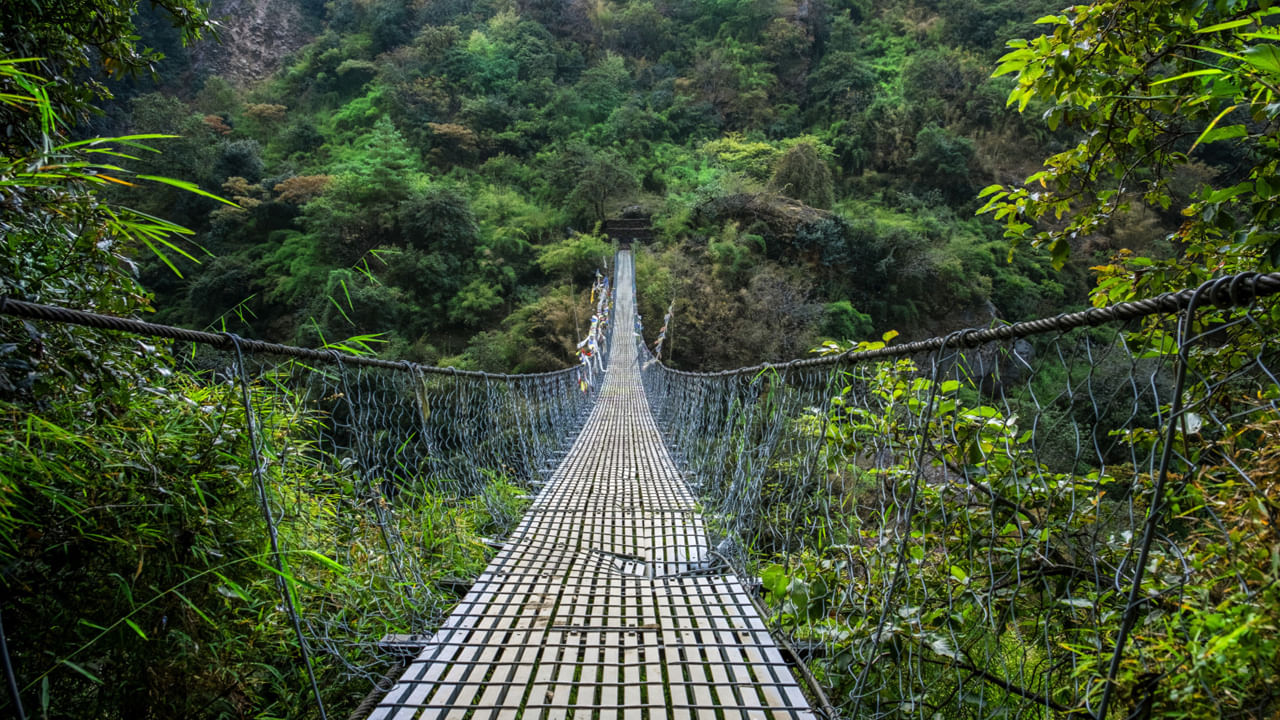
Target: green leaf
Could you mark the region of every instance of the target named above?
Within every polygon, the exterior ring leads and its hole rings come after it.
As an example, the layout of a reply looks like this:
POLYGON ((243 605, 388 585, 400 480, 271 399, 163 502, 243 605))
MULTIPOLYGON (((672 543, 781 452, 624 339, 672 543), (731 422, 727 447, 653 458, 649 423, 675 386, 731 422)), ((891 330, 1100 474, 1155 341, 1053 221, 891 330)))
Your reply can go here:
POLYGON ((179 598, 202 619, 210 625, 216 627, 218 625, 192 601, 183 594, 175 589, 171 592, 179 598))
POLYGON ((1215 24, 1196 30, 1196 34, 1204 34, 1222 31, 1250 24, 1254 22, 1252 18, 1242 18, 1236 20, 1215 24))
POLYGON ((1244 59, 1241 55, 1225 51, 1215 48, 1207 46, 1187 44, 1187 47, 1240 61, 1244 61, 1244 59))
POLYGON ((300 550, 299 553, 316 561, 333 571, 341 574, 345 574, 349 572, 348 568, 321 553, 310 550, 300 550))
POLYGON ((1220 140, 1237 138, 1247 136, 1247 131, 1245 126, 1240 124, 1217 128, 1202 138, 1201 144, 1208 144, 1220 140))
POLYGON ((143 630, 133 621, 131 619, 125 618, 124 620, 126 624, 138 634, 144 641, 149 639, 143 630))
POLYGON ((1170 334, 1160 330, 1155 330, 1152 335, 1148 340, 1148 348, 1139 355, 1143 358, 1149 357, 1170 356, 1177 355, 1179 351, 1179 345, 1176 336, 1170 334))
MULTIPOLYGON (((356 325, 337 301, 331 296, 327 298, 331 304, 332 304, 342 317, 351 327, 355 327, 356 325)), ((345 291, 345 284, 344 289, 345 291)), ((348 299, 349 301, 349 294, 348 299)))
POLYGON ((1205 197, 1205 202, 1212 204, 1224 202, 1253 189, 1253 183, 1249 182, 1243 182, 1231 187, 1221 189, 1208 193, 1205 197))
POLYGON ((153 152, 160 151, 138 142, 138 140, 165 139, 178 138, 178 135, 150 133, 147 134, 138 134, 105 138, 97 137, 60 145, 54 148, 55 151, 62 151, 86 146, 92 147, 108 143, 124 145, 153 152))
POLYGON ((803 612, 807 617, 807 612, 810 602, 810 584, 799 578, 793 578, 789 584, 786 591, 789 598, 799 612, 803 612))
POLYGON ((146 175, 139 175, 135 176, 139 179, 152 181, 171 186, 179 189, 226 204, 232 207, 240 207, 238 204, 214 194, 200 188, 194 183, 160 176, 146 175))
POLYGON ((104 684, 102 680, 79 665, 69 660, 60 660, 61 664, 65 665, 83 675, 90 680, 97 684, 104 684))
POLYGON ((786 570, 781 565, 773 564, 763 570, 761 574, 761 580, 766 590, 776 597, 781 597, 785 595, 787 586, 790 580, 786 573, 786 570))
POLYGON ((1226 75, 1225 71, 1217 68, 1210 68, 1182 73, 1171 77, 1161 79, 1151 83, 1149 87, 1154 87, 1160 85, 1192 77, 1214 75, 1226 75))
POLYGON ((1058 239, 1050 244, 1051 263, 1055 269, 1060 270, 1065 266, 1070 256, 1070 247, 1069 243, 1062 239, 1058 239))
POLYGON ((1210 123, 1200 135, 1194 143, 1188 153, 1189 154, 1209 135, 1221 119, 1240 106, 1237 104, 1228 107, 1218 114, 1210 123))
POLYGON ((1265 72, 1273 74, 1280 74, 1280 48, 1273 44, 1260 44, 1249 47, 1241 53, 1243 60, 1248 64, 1265 72))

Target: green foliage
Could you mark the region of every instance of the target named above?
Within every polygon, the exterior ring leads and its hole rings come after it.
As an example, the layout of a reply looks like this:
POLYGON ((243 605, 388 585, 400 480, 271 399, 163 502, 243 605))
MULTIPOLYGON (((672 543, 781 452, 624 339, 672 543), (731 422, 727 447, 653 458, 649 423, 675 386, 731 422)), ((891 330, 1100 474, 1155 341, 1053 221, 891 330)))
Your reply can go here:
MULTIPOLYGON (((1220 272, 1275 268, 1275 8, 1254 2, 1096 3, 1043 19, 1046 36, 1012 43, 993 81, 984 77, 997 45, 1032 28, 1046 1, 903 2, 485 3, 340 0, 308 7, 324 29, 274 77, 238 90, 218 76, 109 109, 139 134, 109 142, 69 143, 70 127, 110 93, 100 77, 148 69, 158 57, 136 41, 130 2, 91 0, 49 13, 42 4, 7 5, 0 95, 4 294, 124 315, 157 307, 161 319, 304 342, 387 339, 394 356, 500 371, 550 370, 568 364, 591 310, 584 288, 613 251, 600 232, 576 233, 634 203, 655 212, 656 247, 637 252, 637 281, 650 337, 673 299, 677 317, 665 349, 683 368, 729 367, 798 356, 820 336, 863 338, 892 325, 926 333, 1059 311, 1084 299, 1085 267, 1098 265, 1097 303, 1145 296, 1220 272), (1030 175, 1026 185, 987 187, 989 219, 956 218, 977 185, 1030 175), (998 112, 1012 81, 1011 103, 1046 119, 1046 127, 998 112), (1043 248, 1009 257, 998 224, 1015 240, 1043 248), (152 154, 150 132, 180 135, 152 154), (217 203, 210 192, 232 195, 240 210, 217 203)), ((154 349, 112 346, 95 333, 3 323, 1 396, 7 429, 0 517, 18 626, 48 628, 58 647, 18 646, 25 666, 49 667, 54 715, 298 716, 300 688, 270 577, 261 573, 261 533, 244 480, 243 439, 230 386, 178 376, 154 382, 154 349), (119 685, 97 686, 107 669, 119 670, 119 685)), ((1227 708, 1274 683, 1272 507, 1231 482, 1227 467, 1247 460, 1270 469, 1275 428, 1257 421, 1205 451, 1207 470, 1182 482, 1171 500, 1180 510, 1215 507, 1216 517, 1177 527, 1195 548, 1185 595, 1207 611, 1166 613, 1139 628, 1135 640, 1171 690, 1168 703, 1227 708)), ((888 438, 895 458, 921 449, 894 424, 935 388, 943 405, 926 438, 946 462, 972 468, 987 489, 1025 502, 1056 544, 1086 533, 1090 514, 1026 478, 1058 480, 1081 462, 1063 438, 1083 421, 1079 408, 1043 408, 1038 426, 988 404, 974 388, 932 387, 910 366, 884 366, 864 380, 891 410, 878 415, 825 407, 826 447, 856 456, 865 437, 888 438)), ((829 686, 843 691, 866 661, 879 674, 886 658, 860 655, 869 629, 833 602, 842 591, 876 603, 888 564, 861 535, 765 570, 769 598, 792 631, 837 638, 837 652, 817 664, 829 686)), ((1007 680, 1015 658, 1034 670, 1062 662, 1095 673, 1098 656, 1059 627, 1037 627, 1013 604, 1004 627, 926 609, 897 618, 883 652, 919 649, 925 682, 966 648, 994 660, 984 671, 1007 680), (1023 641, 1050 632, 1058 647, 1023 641)), ((522 508, 513 484, 495 474, 483 498, 422 497, 414 542, 463 572, 482 563, 470 533, 502 531, 522 508)), ((964 552, 962 523, 1005 527, 990 507, 966 507, 963 517, 935 513, 907 547, 916 578, 973 593, 983 568, 964 552), (927 547, 963 560, 931 564, 927 547)), ((1099 443, 1129 424, 1121 453, 1149 442, 1154 403, 1144 395, 1130 407, 1108 406, 1085 435, 1099 443)), ((334 499, 313 467, 294 467, 288 504, 325 518, 334 499)), ((898 463, 876 474, 851 465, 826 468, 853 495, 878 492, 907 471, 898 463)), ((262 421, 277 437, 302 444, 320 421, 286 402, 262 421)), ((203 7, 187 0, 154 3, 187 40, 211 30, 203 7)), ((987 550, 1016 574, 1035 556, 1024 536, 1001 532, 987 550)), ((1116 395, 1146 358, 1129 365, 1099 364, 1086 379, 1101 397, 1116 395)), ((1011 696, 990 682, 959 696, 972 707, 989 707, 1011 696)), ((1216 359, 1222 369, 1247 362, 1248 342, 1216 359)), ((336 668, 321 668, 327 693, 345 695, 336 668)), ((359 591, 335 578, 313 601, 359 591)), ((1122 567, 1123 543, 1107 541, 1102 561, 1122 567)), ((1096 486, 1137 486, 1137 479, 1096 475, 1096 486)), ((1123 667, 1122 688, 1137 688, 1143 668, 1123 667)), ((938 681, 926 703, 957 689, 938 681)), ((159 63, 162 79, 190 77, 159 63)))
POLYGON ((637 183, 632 173, 618 156, 607 153, 594 153, 576 168, 577 181, 567 198, 567 205, 595 222, 603 221, 614 203, 628 200, 637 188, 637 183))
POLYGON ((963 204, 971 199, 974 191, 970 178, 974 152, 973 142, 966 138, 958 137, 935 125, 929 125, 921 129, 915 139, 916 152, 908 161, 914 178, 923 187, 936 189, 950 204, 963 204))
POLYGON ((774 145, 766 142, 751 142, 736 134, 731 134, 725 137, 704 143, 700 148, 700 152, 708 155, 718 164, 729 170, 741 173, 759 182, 768 180, 782 152, 774 145))
MULTIPOLYGON (((5 27, 0 44, 5 60, 34 59, 31 72, 45 80, 43 98, 47 101, 51 116, 67 123, 81 122, 95 110, 95 103, 112 96, 101 80, 85 78, 84 71, 92 67, 109 76, 120 77, 150 71, 163 54, 138 43, 134 18, 136 3, 129 0, 89 0, 60 7, 58 13, 52 13, 39 2, 8 3, 5 9, 5 27)), ((40 145, 41 136, 48 134, 37 115, 26 113, 22 105, 7 101, 0 102, 0 124, 9 129, 0 145, 6 156, 40 145)), ((158 0, 153 5, 171 20, 183 43, 196 40, 215 29, 205 5, 195 0, 158 0)), ((11 94, 17 85, 14 75, 7 73, 0 77, 0 93, 11 94)))
POLYGON ((601 235, 594 233, 579 233, 569 238, 548 246, 541 250, 536 261, 539 267, 548 275, 567 280, 572 280, 579 284, 587 284, 596 272, 604 268, 612 253, 612 248, 601 235))
POLYGON ((778 158, 770 180, 770 186, 785 195, 819 208, 829 208, 833 200, 833 186, 832 175, 816 143, 811 140, 805 140, 794 144, 778 158))
MULTIPOLYGON (((130 400, 127 385, 107 376, 98 377, 122 403, 105 408, 101 395, 71 390, 36 414, 18 404, 3 402, 9 448, 2 471, 8 503, 0 520, 6 531, 6 618, 17 627, 46 629, 37 636, 10 630, 9 639, 19 665, 27 669, 25 693, 31 699, 40 683, 52 711, 71 716, 119 717, 156 716, 217 717, 270 709, 285 717, 299 712, 291 695, 302 688, 293 677, 291 641, 272 576, 265 572, 261 522, 252 490, 245 484, 247 448, 234 384, 204 386, 179 375, 130 400)), ((305 432, 305 421, 283 414, 262 418, 265 430, 305 432)), ((141 373, 165 363, 161 356, 135 358, 134 369, 141 373)))
POLYGON ((1017 84, 1008 101, 1020 110, 1043 108, 1047 127, 1077 130, 1079 140, 1046 160, 1044 169, 1029 176, 1024 185, 992 185, 982 192, 988 201, 983 210, 1003 222, 1015 247, 1025 241, 1048 248, 1060 266, 1072 253, 1071 238, 1106 232, 1109 221, 1132 205, 1144 204, 1177 219, 1169 225, 1181 251, 1175 259, 1129 263, 1123 258, 1109 269, 1095 296, 1098 302, 1149 296, 1174 286, 1185 287, 1219 272, 1272 269, 1275 265, 1275 201, 1276 141, 1266 130, 1276 112, 1275 84, 1280 68, 1273 58, 1277 33, 1272 20, 1278 8, 1238 1, 1203 4, 1149 2, 1080 6, 1039 20, 1047 33, 1033 39, 1012 41, 995 73, 1015 75, 1017 84), (1188 175, 1197 160, 1232 168, 1213 177, 1188 175), (1179 175, 1190 180, 1188 189, 1180 190, 1179 175))
POLYGON ((821 331, 825 336, 845 340, 855 339, 865 337, 874 331, 871 316, 857 311, 849 301, 843 300, 825 305, 821 331))
POLYGON ((479 326, 492 316, 496 310, 504 304, 497 288, 477 278, 460 290, 450 303, 449 316, 452 321, 468 326, 479 326))
MULTIPOLYGON (((358 273, 358 302, 388 303, 380 328, 377 308, 346 308, 401 348, 470 361, 520 357, 516 327, 536 332, 522 314, 564 274, 534 262, 568 235, 637 204, 653 213, 659 240, 691 260, 706 256, 713 265, 708 304, 728 310, 757 277, 802 279, 791 291, 821 306, 848 300, 878 328, 937 316, 939 327, 971 322, 993 305, 1012 318, 1077 294, 1079 283, 1053 280, 1039 271, 1039 256, 1007 266, 991 258, 991 222, 975 228, 950 212, 966 205, 971 188, 1024 169, 1027 148, 1060 141, 998 111, 1006 85, 986 81, 984 64, 1009 32, 1029 26, 1039 8, 994 1, 948 5, 841 2, 808 9, 793 2, 625 3, 502 5, 339 0, 323 9, 310 5, 319 33, 273 77, 240 89, 211 76, 192 100, 188 91, 135 96, 130 124, 184 135, 165 155, 141 160, 151 174, 191 178, 208 190, 223 190, 243 204, 245 212, 218 211, 213 202, 162 189, 139 201, 139 210, 190 225, 200 245, 224 259, 202 266, 175 260, 184 277, 178 280, 160 263, 144 259, 139 270, 163 320, 202 324, 226 317, 243 318, 242 332, 288 341, 316 338, 314 318, 327 338, 352 326, 320 292, 345 270, 358 273), (829 216, 793 209, 753 216, 748 198, 764 189, 834 213, 829 216), (721 231, 734 222, 740 239, 726 243, 721 231), (713 210, 720 202, 742 208, 729 216, 713 210), (874 221, 872 237, 849 226, 874 221), (482 353, 481 336, 504 345, 482 353)), ((814 337, 824 326, 816 311, 802 336, 814 337)), ((704 324, 705 332, 725 332, 737 323, 704 324)))

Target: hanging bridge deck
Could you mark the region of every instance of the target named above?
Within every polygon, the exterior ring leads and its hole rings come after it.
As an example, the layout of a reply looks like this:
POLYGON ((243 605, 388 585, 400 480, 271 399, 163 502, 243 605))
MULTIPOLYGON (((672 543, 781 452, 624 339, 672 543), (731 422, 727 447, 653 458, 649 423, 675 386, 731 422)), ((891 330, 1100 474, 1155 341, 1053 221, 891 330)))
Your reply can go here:
POLYGON ((640 379, 633 331, 634 303, 629 252, 619 257, 612 359, 596 404, 577 440, 511 537, 455 610, 372 713, 372 720, 518 718, 654 719, 813 718, 807 702, 740 581, 713 571, 704 530, 694 499, 666 450, 649 408, 640 379))

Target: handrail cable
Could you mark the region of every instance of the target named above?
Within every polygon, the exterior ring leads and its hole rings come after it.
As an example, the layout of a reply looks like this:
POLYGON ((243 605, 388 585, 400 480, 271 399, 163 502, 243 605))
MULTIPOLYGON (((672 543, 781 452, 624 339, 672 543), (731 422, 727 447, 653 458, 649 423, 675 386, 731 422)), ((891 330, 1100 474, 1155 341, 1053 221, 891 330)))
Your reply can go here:
POLYGON ((578 366, 552 371, 536 373, 505 374, 426 365, 409 361, 396 361, 354 354, 332 349, 315 349, 244 338, 233 340, 229 334, 201 331, 57 306, 28 302, 0 296, 0 315, 64 323, 208 345, 228 351, 239 349, 243 353, 276 355, 317 362, 345 364, 441 375, 453 375, 491 380, 522 380, 548 377, 577 372, 578 366))
MULTIPOLYGON (((861 351, 853 350, 823 357, 794 359, 783 363, 768 363, 710 372, 696 372, 664 367, 670 373, 692 376, 752 375, 763 371, 869 361, 893 357, 901 357, 947 348, 954 350, 976 347, 989 342, 1010 340, 1053 331, 1061 331, 1133 319, 1163 312, 1176 312, 1187 309, 1198 296, 1200 304, 1227 307, 1244 305, 1257 298, 1280 294, 1280 272, 1263 273, 1244 272, 1212 279, 1196 287, 1166 293, 1150 298, 1024 321, 987 329, 968 329, 885 348, 861 351)), ((204 344, 228 350, 236 347, 228 335, 106 315, 57 306, 28 302, 0 296, 0 313, 22 318, 52 321, 204 344)), ((322 350, 249 339, 239 339, 241 352, 278 355, 319 362, 343 363, 387 369, 490 379, 522 380, 574 373, 578 367, 538 373, 502 374, 382 359, 329 349, 322 350)))

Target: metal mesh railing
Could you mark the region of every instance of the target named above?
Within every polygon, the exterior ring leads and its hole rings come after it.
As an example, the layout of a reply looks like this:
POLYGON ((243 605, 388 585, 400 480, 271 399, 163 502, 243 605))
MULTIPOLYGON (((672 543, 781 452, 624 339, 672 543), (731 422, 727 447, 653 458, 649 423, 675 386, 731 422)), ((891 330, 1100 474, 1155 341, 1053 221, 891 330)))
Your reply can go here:
POLYGON ((1276 712, 1277 642, 1274 618, 1280 616, 1277 473, 1280 346, 1275 340, 1280 307, 1273 298, 1280 276, 1251 274, 1139 303, 891 347, 713 374, 684 373, 647 361, 643 376, 655 412, 673 450, 692 472, 719 554, 763 588, 775 626, 787 634, 843 714, 857 718, 1136 717, 1264 717, 1276 712))
MULTIPOLYGON (((215 570, 192 575, 230 606, 261 606, 257 621, 236 610, 218 618, 292 625, 293 648, 262 651, 296 655, 298 673, 306 672, 314 699, 296 715, 328 717, 350 710, 351 693, 391 684, 384 673, 398 667, 404 651, 384 639, 430 635, 452 607, 468 573, 477 575, 492 553, 485 547, 513 529, 529 499, 528 494, 548 475, 576 435, 594 401, 607 359, 608 297, 598 301, 588 359, 563 371, 523 375, 494 375, 249 341, 229 334, 206 333, 9 300, 0 311, 20 318, 88 326, 87 342, 105 347, 124 342, 119 331, 173 339, 172 353, 157 355, 146 382, 133 390, 209 418, 202 456, 175 459, 190 468, 186 488, 159 489, 164 494, 198 497, 197 506, 213 505, 212 495, 242 494, 243 489, 206 484, 200 469, 214 464, 210 477, 239 477, 257 500, 266 537, 240 537, 253 522, 234 527, 226 517, 208 520, 227 524, 197 536, 194 553, 215 570), (242 559, 260 565, 258 577, 271 577, 279 595, 263 604, 242 578, 255 573, 230 573, 242 559)), ((97 659, 92 643, 68 655, 74 637, 43 645, 28 632, 18 638, 19 667, 31 681, 19 692, 36 693, 45 656, 98 668, 103 681, 113 680, 113 669, 97 659)), ((90 698, 85 674, 65 673, 42 691, 69 709, 75 698, 90 698)), ((196 584, 187 581, 173 590, 139 591, 139 602, 152 601, 147 592, 190 597, 196 584)), ((142 634, 151 617, 169 627, 158 609, 126 618, 142 634)), ((120 463, 141 468, 170 448, 155 448, 120 463)), ((6 571, 6 582, 31 583, 22 562, 6 571)), ((213 608, 188 600, 191 610, 213 623, 213 608)), ((39 613, 17 605, 18 618, 39 613)), ((60 522, 60 508, 48 521, 60 522)), ((86 436, 93 434, 90 411, 86 436)), ((116 581, 104 576, 104 589, 116 581)))
POLYGON ((581 389, 579 369, 536 376, 470 376, 432 371, 350 367, 340 362, 323 368, 253 357, 244 362, 255 415, 295 423, 291 428, 262 428, 260 467, 274 531, 286 538, 281 545, 319 550, 344 568, 358 568, 360 573, 334 572, 313 557, 294 564, 299 607, 308 645, 349 670, 377 681, 390 656, 378 641, 388 634, 428 634, 442 621, 454 600, 438 591, 446 573, 468 568, 478 572, 485 560, 480 544, 488 537, 502 537, 519 518, 527 491, 552 469, 557 454, 570 443, 594 399, 594 391, 581 389), (299 467, 308 482, 292 482, 293 468, 299 467), (315 466, 320 465, 323 481, 315 483, 315 466), (300 437, 298 423, 311 431, 300 437))

